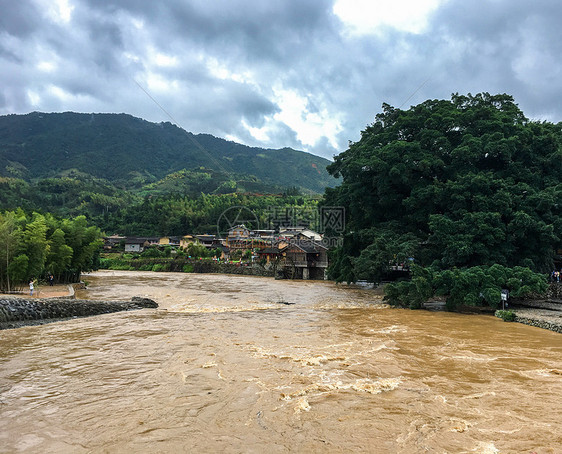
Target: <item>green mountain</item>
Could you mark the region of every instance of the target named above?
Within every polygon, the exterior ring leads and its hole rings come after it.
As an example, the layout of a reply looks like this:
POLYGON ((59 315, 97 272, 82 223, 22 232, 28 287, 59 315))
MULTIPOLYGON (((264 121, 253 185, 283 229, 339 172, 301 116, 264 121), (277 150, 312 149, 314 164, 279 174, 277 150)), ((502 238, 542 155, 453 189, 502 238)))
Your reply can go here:
POLYGON ((306 192, 323 193, 325 186, 334 186, 337 181, 325 171, 329 160, 307 153, 287 148, 277 150, 249 147, 205 134, 194 135, 170 123, 152 123, 126 114, 34 113, 29 114, 0 116, 0 177, 16 178, 30 182, 42 179, 63 177, 72 174, 86 174, 109 182, 124 189, 146 192, 163 190, 182 192, 185 187, 223 192, 234 187, 237 191, 260 192, 273 192, 289 187, 299 188, 306 192), (182 182, 183 186, 175 188, 173 182, 182 182), (210 184, 204 179, 210 179, 217 184, 210 184))

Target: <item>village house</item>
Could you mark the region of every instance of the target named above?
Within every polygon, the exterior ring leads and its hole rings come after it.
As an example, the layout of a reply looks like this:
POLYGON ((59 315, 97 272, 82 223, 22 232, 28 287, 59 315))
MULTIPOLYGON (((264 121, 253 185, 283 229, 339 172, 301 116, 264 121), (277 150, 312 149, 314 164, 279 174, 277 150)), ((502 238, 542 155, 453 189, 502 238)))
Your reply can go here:
POLYGON ((257 249, 261 250, 271 245, 273 240, 272 231, 268 230, 252 231, 247 228, 242 224, 234 227, 229 230, 226 241, 226 244, 229 248, 231 253, 237 250, 253 250, 257 249))
POLYGON ((231 241, 242 239, 246 239, 250 237, 250 230, 243 224, 232 227, 233 228, 229 229, 227 237, 227 242, 233 240, 231 241))
POLYGON ((160 238, 158 237, 143 237, 147 242, 149 247, 152 246, 158 246, 159 244, 160 238))
POLYGON ((261 229, 263 230, 252 230, 250 234, 255 237, 258 237, 262 239, 270 241, 272 245, 276 238, 275 231, 273 230, 267 230, 261 229))
POLYGON ((126 239, 126 237, 125 236, 117 235, 110 235, 112 236, 104 237, 104 247, 103 245, 104 250, 111 250, 120 245, 123 240, 123 243, 126 239))
POLYGON ((159 246, 170 246, 179 247, 180 245, 180 237, 174 236, 173 236, 161 237, 158 242, 159 246))
POLYGON ((199 241, 194 237, 196 236, 192 235, 189 234, 182 237, 181 237, 179 245, 180 245, 180 247, 185 249, 186 248, 190 245, 188 244, 195 244, 199 241))
POLYGON ((296 279, 326 279, 326 270, 328 265, 327 248, 320 243, 310 240, 294 240, 289 242, 288 246, 283 250, 284 256, 284 268, 289 277, 296 279))
POLYGON ((285 227, 279 230, 279 238, 288 239, 293 239, 295 238, 299 239, 312 240, 318 242, 322 241, 322 235, 305 227, 300 226, 296 227, 285 227))
POLYGON ((196 240, 202 245, 211 250, 214 246, 216 238, 217 239, 216 235, 213 235, 205 234, 203 235, 195 235, 196 240))
POLYGON ((125 241, 125 252, 133 252, 142 253, 149 244, 149 242, 144 238, 127 238, 125 241))
POLYGON ((159 244, 160 237, 128 237, 124 240, 125 246, 125 252, 143 252, 147 247, 156 246, 159 244))
MULTIPOLYGON (((277 234, 272 230, 250 230, 242 224, 230 229, 226 239, 222 239, 214 235, 200 235, 190 234, 179 237, 168 236, 159 238, 143 237, 131 237, 124 240, 126 252, 142 253, 148 246, 179 246, 185 248, 193 243, 202 245, 209 249, 220 249, 222 253, 221 259, 227 259, 233 257, 250 256, 245 251, 251 251, 253 260, 258 260, 263 264, 275 264, 283 273, 287 277, 294 279, 325 279, 328 264, 327 247, 322 244, 322 235, 305 227, 286 227, 277 234)), ((113 241, 118 241, 116 236, 113 241)))
POLYGON ((265 248, 258 251, 257 254, 260 261, 265 259, 266 263, 272 263, 277 261, 283 258, 283 254, 282 250, 275 246, 271 246, 265 248))

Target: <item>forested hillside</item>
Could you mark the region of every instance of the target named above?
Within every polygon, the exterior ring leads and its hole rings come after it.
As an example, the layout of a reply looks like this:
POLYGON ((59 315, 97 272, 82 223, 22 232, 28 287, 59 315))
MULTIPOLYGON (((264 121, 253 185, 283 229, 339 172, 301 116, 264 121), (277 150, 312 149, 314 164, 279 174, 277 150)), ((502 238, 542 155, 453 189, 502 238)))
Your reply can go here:
POLYGON ((248 147, 204 134, 195 135, 169 123, 152 123, 124 114, 34 113, 29 114, 0 116, 0 176, 18 178, 27 181, 55 177, 72 169, 98 178, 102 178, 121 187, 128 188, 155 182, 173 173, 184 170, 191 171, 202 167, 218 174, 226 181, 253 180, 252 189, 298 187, 304 190, 321 193, 325 187, 335 185, 336 180, 327 173, 326 168, 330 161, 314 155, 290 149, 273 150, 248 147))

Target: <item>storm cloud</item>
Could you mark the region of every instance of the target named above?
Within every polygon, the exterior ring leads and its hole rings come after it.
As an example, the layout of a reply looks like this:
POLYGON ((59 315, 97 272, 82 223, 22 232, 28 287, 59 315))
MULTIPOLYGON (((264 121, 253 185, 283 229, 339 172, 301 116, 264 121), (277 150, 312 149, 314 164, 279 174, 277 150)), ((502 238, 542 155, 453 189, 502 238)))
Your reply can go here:
POLYGON ((266 1, 236 0, 163 0, 155 3, 132 0, 0 0, 0 114, 25 113, 32 111, 123 112, 155 122, 172 120, 187 131, 208 133, 253 146, 272 148, 292 147, 330 158, 346 149, 349 140, 355 141, 385 103, 405 108, 431 98, 449 98, 452 93, 511 93, 528 118, 558 122, 562 119, 562 44, 559 20, 562 15, 562 4, 554 0, 486 0, 478 3, 455 0, 368 0, 270 0, 266 1))

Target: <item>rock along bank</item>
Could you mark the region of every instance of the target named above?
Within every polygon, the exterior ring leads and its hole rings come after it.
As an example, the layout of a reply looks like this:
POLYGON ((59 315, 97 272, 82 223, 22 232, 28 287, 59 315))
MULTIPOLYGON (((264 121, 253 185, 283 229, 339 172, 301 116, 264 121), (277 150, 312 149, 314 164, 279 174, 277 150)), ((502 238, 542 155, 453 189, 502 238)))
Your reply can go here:
POLYGON ((0 329, 16 328, 21 326, 42 324, 77 317, 84 317, 122 311, 127 311, 148 308, 157 308, 158 304, 151 299, 138 297, 134 297, 129 301, 97 301, 56 298, 45 299, 37 298, 30 299, 20 298, 0 298, 0 329))

